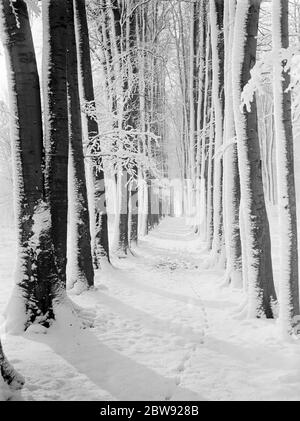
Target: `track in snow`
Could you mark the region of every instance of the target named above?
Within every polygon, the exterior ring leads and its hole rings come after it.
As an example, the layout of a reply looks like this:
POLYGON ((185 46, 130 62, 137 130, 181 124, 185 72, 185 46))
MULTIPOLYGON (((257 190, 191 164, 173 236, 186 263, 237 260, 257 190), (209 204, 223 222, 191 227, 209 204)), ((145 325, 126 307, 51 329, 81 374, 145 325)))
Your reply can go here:
MULTIPOLYGON (((243 298, 241 292, 219 287, 222 271, 204 269, 208 254, 204 252, 198 239, 182 219, 167 218, 139 244, 134 256, 124 259, 114 259, 112 268, 96 272, 96 289, 71 298, 82 307, 95 310, 94 328, 82 331, 75 328, 65 328, 63 320, 59 320, 46 335, 26 334, 22 337, 4 337, 4 346, 9 357, 27 380, 22 396, 26 400, 219 400, 300 399, 300 359, 299 344, 285 344, 280 342, 274 321, 254 320, 235 320, 233 312, 243 298)), ((11 283, 11 276, 5 262, 12 261, 14 256, 13 239, 6 232, 5 247, 0 252, 2 283, 0 287, 0 296, 9 291, 11 283)))

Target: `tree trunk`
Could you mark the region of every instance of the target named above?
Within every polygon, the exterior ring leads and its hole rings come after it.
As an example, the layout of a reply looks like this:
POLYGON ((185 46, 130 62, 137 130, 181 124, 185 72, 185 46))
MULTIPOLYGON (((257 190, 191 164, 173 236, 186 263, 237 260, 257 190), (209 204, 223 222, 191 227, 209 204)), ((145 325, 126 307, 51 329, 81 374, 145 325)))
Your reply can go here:
POLYGON ((287 49, 289 46, 289 33, 288 0, 277 0, 273 5, 273 26, 272 30, 273 38, 274 64, 273 74, 274 76, 274 105, 275 127, 277 162, 277 174, 280 238, 280 297, 279 316, 284 333, 293 333, 293 327, 300 321, 295 319, 299 314, 298 257, 297 224, 296 201, 294 170, 293 131, 291 109, 290 73, 290 69, 284 69, 287 64, 287 60, 280 61, 280 53, 282 48, 287 49))
POLYGON ((126 169, 118 174, 117 187, 118 191, 119 205, 118 213, 119 211, 118 230, 118 236, 116 240, 115 252, 119 258, 123 258, 127 256, 129 251, 129 217, 128 219, 129 212, 129 196, 128 198, 129 189, 128 188, 129 176, 126 169))
POLYGON ((70 255, 72 260, 71 264, 70 283, 73 286, 78 283, 79 288, 93 286, 94 282, 94 274, 92 261, 90 227, 87 193, 82 137, 81 113, 78 80, 76 43, 74 23, 74 19, 73 0, 67 0, 68 27, 67 48, 67 81, 68 103, 69 125, 69 145, 70 151, 69 155, 70 161, 70 199, 69 203, 70 209, 70 225, 72 242, 70 255))
POLYGON ((130 195, 129 216, 130 214, 129 221, 129 234, 130 246, 133 245, 137 245, 138 241, 138 218, 139 220, 138 211, 138 185, 137 180, 132 180, 130 184, 130 195))
POLYGON ((7 383, 9 387, 12 392, 18 390, 22 388, 25 382, 24 378, 17 372, 9 362, 6 357, 3 351, 2 345, 0 339, 0 372, 3 379, 5 383, 7 383))
MULTIPOLYGON (((205 52, 201 53, 204 57, 200 60, 203 61, 203 69, 205 66, 203 102, 203 109, 202 126, 200 119, 199 124, 202 129, 201 138, 201 163, 199 160, 201 191, 200 193, 202 210, 202 225, 200 228, 202 239, 207 242, 209 237, 209 231, 208 208, 207 204, 208 198, 208 191, 209 163, 211 148, 207 132, 209 129, 209 119, 213 113, 210 112, 211 102, 211 97, 210 93, 211 87, 211 54, 210 31, 207 19, 205 19, 201 33, 206 33, 205 52)), ((201 10, 206 11, 208 6, 204 3, 203 4, 201 10)))
MULTIPOLYGON (((128 64, 128 49, 127 51, 128 35, 127 2, 119 2, 116 0, 108 0, 110 13, 111 29, 112 34, 111 38, 114 67, 114 72, 116 80, 116 103, 115 107, 116 111, 116 126, 120 131, 120 136, 123 136, 122 131, 126 131, 126 107, 125 94, 128 94, 129 84, 126 64, 128 64), (124 58, 126 55, 126 61, 124 58)), ((117 192, 117 202, 118 208, 115 223, 115 227, 114 250, 118 257, 122 258, 127 256, 129 248, 129 175, 126 170, 118 163, 116 166, 117 192)))
MULTIPOLYGON (((127 37, 126 46, 128 54, 129 66, 127 80, 132 81, 130 83, 126 82, 125 89, 127 84, 128 83, 129 97, 125 106, 125 113, 126 129, 133 130, 137 130, 139 127, 139 113, 140 109, 139 102, 139 84, 138 53, 137 49, 138 45, 137 37, 138 37, 137 29, 139 21, 138 22, 136 11, 129 7, 130 3, 129 2, 127 11, 127 37)), ((130 245, 132 244, 136 245, 138 241, 138 225, 139 221, 137 196, 138 184, 138 167, 136 163, 133 164, 134 180, 131 181, 129 189, 130 200, 129 211, 129 237, 130 245)), ((138 144, 139 140, 134 135, 131 141, 135 144, 135 149, 138 150, 138 144)), ((133 1, 131 6, 135 8, 135 2, 133 1)))
POLYGON ((243 209, 245 237, 248 243, 243 245, 242 250, 246 250, 248 289, 248 317, 273 317, 273 305, 276 301, 276 295, 274 287, 271 254, 271 248, 269 224, 266 210, 262 177, 259 138, 257 131, 257 115, 256 100, 254 96, 250 109, 245 107, 241 111, 241 93, 251 76, 250 72, 254 65, 256 60, 257 39, 260 5, 256 0, 242 0, 237 3, 235 22, 232 63, 232 79, 235 125, 237 137, 239 169, 241 188, 241 201, 243 209))
MULTIPOLYGON (((138 58, 139 58, 138 66, 139 70, 139 120, 141 135, 140 150, 146 156, 146 100, 145 96, 146 92, 146 55, 143 50, 146 40, 146 8, 141 8, 140 14, 140 18, 137 32, 138 48, 140 51, 138 58)), ((148 228, 147 224, 148 218, 147 214, 148 208, 148 193, 146 181, 146 173, 144 168, 140 168, 138 176, 139 178, 139 195, 140 199, 139 208, 139 235, 144 236, 148 234, 148 228)))
POLYGON ((222 166, 223 158, 219 155, 223 140, 224 99, 224 70, 223 66, 224 58, 223 16, 224 1, 214 0, 210 0, 210 7, 211 42, 212 46, 212 98, 215 116, 214 175, 213 193, 214 229, 212 248, 212 263, 217 263, 220 258, 222 250, 223 240, 222 193, 222 166))
MULTIPOLYGON (((95 104, 93 81, 90 55, 89 34, 87 22, 85 0, 75 0, 74 3, 77 31, 76 30, 77 38, 78 58, 81 100, 83 104, 91 102, 95 104)), ((94 189, 95 203, 95 218, 96 222, 94 252, 97 264, 101 265, 100 260, 104 257, 109 259, 108 226, 106 204, 106 196, 104 180, 104 173, 101 167, 101 158, 93 158, 94 189)), ((87 128, 87 135, 89 139, 99 135, 99 128, 96 120, 88 116, 86 117, 87 128)))
POLYGON ((238 168, 237 146, 235 140, 235 131, 233 110, 232 89, 232 70, 231 55, 233 44, 233 29, 230 23, 234 22, 235 10, 235 1, 231 0, 225 0, 224 18, 225 40, 225 108, 224 137, 225 149, 223 161, 223 177, 224 199, 223 203, 224 223, 224 232, 226 255, 226 266, 225 283, 231 283, 235 287, 242 287, 242 271, 241 244, 239 222, 240 192, 240 184, 238 168))
POLYGON ((195 87, 196 73, 195 74, 196 67, 195 65, 196 57, 195 40, 197 36, 198 29, 196 25, 197 19, 197 2, 191 5, 190 37, 189 44, 189 93, 188 91, 189 99, 189 159, 190 169, 189 176, 192 181, 192 188, 195 184, 195 126, 196 128, 195 114, 197 98, 195 87))
POLYGON ((7 312, 7 329, 16 332, 26 329, 30 324, 37 320, 41 324, 48 327, 54 317, 53 306, 53 299, 57 297, 57 283, 58 277, 51 237, 51 221, 49 209, 44 200, 44 187, 42 170, 43 164, 43 138, 40 93, 40 88, 35 55, 26 3, 21 0, 14 2, 13 9, 10 0, 4 0, 1 6, 1 10, 3 29, 3 40, 9 77, 11 126, 14 169, 17 236, 18 253, 16 286, 13 292, 7 312), (25 317, 21 319, 19 308, 25 317))
POLYGON ((56 286, 62 290, 66 290, 67 237, 68 190, 68 122, 67 99, 66 62, 67 42, 67 19, 65 2, 58 0, 46 0, 42 5, 44 34, 43 63, 44 120, 45 142, 45 182, 47 199, 50 207, 52 240, 55 252, 56 263, 60 285, 56 286))
POLYGON ((206 196, 204 178, 205 159, 206 137, 206 115, 207 95, 208 79, 207 81, 208 69, 207 56, 208 52, 207 15, 207 6, 204 0, 201 0, 199 6, 199 28, 198 67, 198 94, 197 107, 196 130, 197 135, 196 140, 196 213, 196 232, 200 234, 202 238, 206 236, 205 215, 205 198, 206 196))
POLYGON ((214 167, 215 161, 214 163, 213 157, 215 149, 214 142, 215 129, 214 120, 215 117, 213 108, 211 108, 210 115, 209 143, 208 155, 207 162, 207 170, 206 193, 207 194, 206 201, 206 206, 207 228, 206 232, 208 237, 206 238, 208 247, 210 249, 212 248, 214 228, 214 197, 213 193, 214 179, 214 167))

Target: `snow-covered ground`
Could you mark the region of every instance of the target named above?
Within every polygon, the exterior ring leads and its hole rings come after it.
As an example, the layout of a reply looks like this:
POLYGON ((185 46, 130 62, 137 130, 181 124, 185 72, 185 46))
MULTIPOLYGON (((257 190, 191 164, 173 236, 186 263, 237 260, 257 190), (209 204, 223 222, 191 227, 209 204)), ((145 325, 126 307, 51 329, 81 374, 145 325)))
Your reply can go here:
MULTIPOLYGON (((8 358, 25 377, 26 383, 21 395, 24 400, 241 400, 300 400, 300 342, 288 343, 280 339, 276 322, 268 320, 240 320, 235 314, 243 298, 242 293, 228 288, 221 288, 222 271, 204 269, 208 256, 197 238, 181 218, 168 218, 141 243, 133 256, 127 259, 113 260, 113 267, 96 274, 96 289, 71 298, 82 307, 94 311, 94 328, 82 330, 75 326, 65 327, 62 315, 46 334, 25 333, 22 337, 2 335, 3 345, 8 358)), ((14 240, 12 230, 2 229, 0 244, 0 311, 4 310, 11 289, 14 257, 14 240)))

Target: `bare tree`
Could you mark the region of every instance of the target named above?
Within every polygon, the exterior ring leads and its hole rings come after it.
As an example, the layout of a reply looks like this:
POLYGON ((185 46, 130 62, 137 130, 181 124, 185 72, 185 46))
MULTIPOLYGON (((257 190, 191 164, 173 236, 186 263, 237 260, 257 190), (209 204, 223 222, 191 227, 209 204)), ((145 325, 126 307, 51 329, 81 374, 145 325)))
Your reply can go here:
POLYGON ((225 283, 231 283, 236 287, 242 287, 242 268, 241 245, 239 221, 240 193, 240 184, 238 166, 238 162, 236 138, 233 109, 232 86, 232 65, 231 54, 233 46, 233 26, 230 22, 234 22, 236 2, 232 0, 225 0, 224 11, 225 49, 225 58, 224 62, 225 70, 225 81, 224 85, 225 99, 225 103, 224 140, 223 175, 223 207, 224 229, 224 235, 226 251, 226 266, 225 283))
POLYGON ((223 226, 222 203, 222 168, 223 162, 222 157, 219 153, 223 143, 224 104, 224 44, 223 27, 224 5, 224 1, 210 0, 210 21, 211 33, 212 55, 212 98, 215 116, 214 165, 214 179, 213 198, 214 204, 213 208, 214 214, 213 218, 214 222, 214 230, 212 248, 212 260, 214 264, 219 261, 222 252, 223 244, 223 226))
POLYGON ((247 272, 243 271, 243 276, 247 278, 248 288, 248 316, 253 317, 263 317, 272 318, 274 314, 274 305, 277 299, 274 286, 271 253, 271 246, 269 224, 266 210, 262 178, 260 148, 258 135, 256 99, 255 95, 249 107, 244 107, 241 111, 241 92, 250 79, 252 69, 256 60, 257 40, 260 6, 260 2, 253 0, 241 0, 237 4, 234 33, 232 63, 232 83, 235 126, 237 138, 239 167, 241 187, 241 196, 242 216, 245 229, 245 241, 242 245, 243 257, 247 264, 247 272))
POLYGON ((68 21, 67 32, 67 82, 68 102, 69 124, 69 135, 70 181, 70 198, 69 202, 70 210, 70 225, 72 242, 71 245, 71 253, 73 261, 71 265, 70 284, 73 285, 77 283, 87 287, 93 286, 94 282, 94 273, 92 261, 90 227, 85 168, 83 151, 81 114, 78 75, 77 64, 78 66, 74 19, 73 0, 66 0, 67 8, 68 21))
POLYGON ((279 0, 273 3, 273 26, 272 30, 273 40, 274 62, 274 106, 277 161, 277 173, 280 237, 280 318, 284 332, 292 333, 294 325, 300 322, 294 317, 299 316, 299 285, 298 262, 297 219, 296 206, 296 199, 294 169, 293 132, 291 105, 291 92, 289 88, 291 79, 290 74, 290 70, 287 66, 287 59, 283 56, 284 52, 289 46, 289 2, 286 0, 279 0))
POLYGON ((49 207, 46 201, 43 174, 43 137, 39 79, 38 75, 34 48, 26 3, 22 0, 15 1, 12 8, 12 3, 8 0, 2 2, 1 9, 3 28, 3 43, 5 51, 9 77, 11 129, 11 133, 14 167, 14 179, 16 203, 17 240, 18 244, 16 285, 10 303, 7 314, 7 328, 15 331, 24 330, 32 323, 36 321, 48 328, 54 316, 53 302, 59 299, 57 285, 60 283, 55 259, 51 235, 51 221, 49 207), (23 318, 19 317, 20 308, 23 314, 23 318))
POLYGON ((51 216, 51 233, 55 254, 56 263, 61 289, 66 290, 67 235, 68 189, 68 123, 66 71, 67 67, 67 22, 66 3, 59 0, 49 0, 42 3, 44 39, 43 57, 44 115, 45 155, 45 182, 47 199, 49 203, 51 216))
MULTIPOLYGON (((74 0, 76 24, 77 30, 76 30, 78 54, 80 88, 81 97, 83 105, 87 103, 95 103, 93 80, 90 53, 89 33, 87 21, 85 0, 74 0)), ((104 173, 102 167, 101 156, 92 160, 94 182, 95 210, 95 248, 94 252, 96 259, 97 266, 101 264, 100 260, 104 257, 109 260, 109 248, 106 203, 106 196, 104 180, 104 173)), ((97 120, 86 114, 87 135, 89 139, 99 135, 99 129, 97 120)))

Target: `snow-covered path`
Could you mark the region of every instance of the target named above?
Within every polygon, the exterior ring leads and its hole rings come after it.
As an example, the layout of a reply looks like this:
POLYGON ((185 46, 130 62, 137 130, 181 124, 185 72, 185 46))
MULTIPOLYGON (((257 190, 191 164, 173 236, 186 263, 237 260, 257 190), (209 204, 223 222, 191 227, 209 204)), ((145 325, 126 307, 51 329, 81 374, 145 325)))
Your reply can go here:
MULTIPOLYGON (((97 273, 95 290, 72 296, 73 300, 83 308, 94 309, 94 328, 83 330, 76 326, 66 328, 63 314, 46 335, 27 333, 22 337, 5 336, 3 342, 7 355, 17 368, 26 377, 26 384, 21 396, 26 400, 257 400, 300 399, 300 343, 286 344, 279 339, 275 321, 255 320, 239 320, 234 313, 243 299, 241 292, 219 287, 222 276, 222 271, 204 269, 208 255, 202 250, 199 240, 185 224, 183 219, 167 218, 141 242, 133 257, 113 261, 113 267, 97 273)), ((11 284, 11 267, 4 263, 13 259, 12 237, 7 232, 0 252, 0 306, 4 306, 11 284)))

